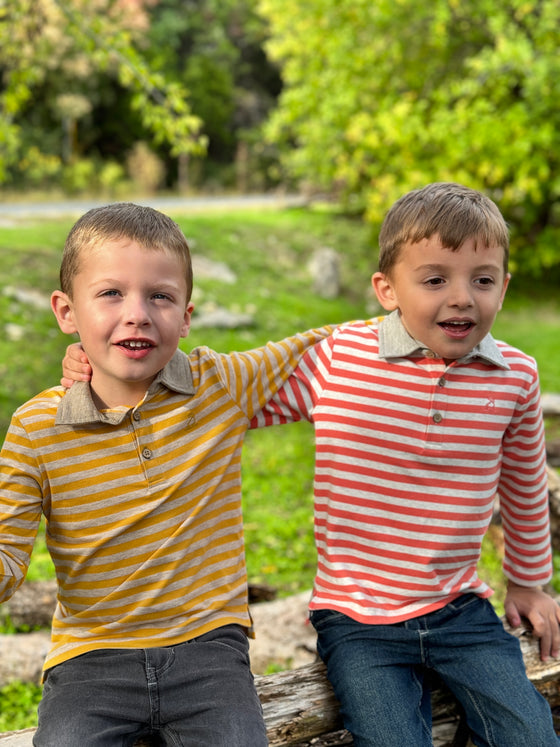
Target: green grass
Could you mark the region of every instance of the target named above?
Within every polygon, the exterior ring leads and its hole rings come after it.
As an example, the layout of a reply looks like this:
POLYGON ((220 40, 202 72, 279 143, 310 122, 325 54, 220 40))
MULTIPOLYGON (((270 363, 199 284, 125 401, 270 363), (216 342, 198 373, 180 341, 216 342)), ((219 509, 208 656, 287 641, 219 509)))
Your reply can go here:
POLYGON ((540 302, 525 300, 522 304, 516 298, 510 309, 507 298, 503 309, 498 316, 492 332, 496 338, 503 339, 534 357, 538 364, 542 391, 551 392, 560 392, 560 301, 545 296, 540 302))
POLYGON ((42 686, 14 681, 0 688, 0 732, 13 731, 28 728, 37 724, 36 710, 41 697, 42 686))
POLYGON ((286 426, 269 428, 262 431, 248 433, 243 453, 243 487, 244 521, 249 578, 253 583, 266 584, 281 590, 283 595, 311 588, 315 571, 315 557, 312 519, 314 444, 312 426, 306 422, 286 426))

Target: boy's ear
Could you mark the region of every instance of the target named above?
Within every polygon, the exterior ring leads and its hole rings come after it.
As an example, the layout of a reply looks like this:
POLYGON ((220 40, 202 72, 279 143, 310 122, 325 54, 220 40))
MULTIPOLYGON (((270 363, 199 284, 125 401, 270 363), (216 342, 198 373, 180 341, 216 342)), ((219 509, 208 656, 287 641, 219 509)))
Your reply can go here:
POLYGON ((192 313, 194 309, 194 304, 191 302, 189 302, 185 310, 184 318, 184 322, 181 331, 180 337, 185 338, 188 336, 190 330, 191 320, 192 313))
POLYGON ((380 305, 387 311, 392 311, 398 308, 398 303, 395 291, 391 282, 385 274, 377 271, 372 277, 372 285, 380 305))
POLYGON ((501 310, 507 289, 511 278, 511 274, 507 273, 504 278, 503 286, 500 301, 498 310, 501 310))
POLYGON ((68 296, 60 290, 55 290, 51 296, 51 307, 55 315, 61 331, 67 334, 71 334, 78 331, 74 321, 73 306, 68 296))

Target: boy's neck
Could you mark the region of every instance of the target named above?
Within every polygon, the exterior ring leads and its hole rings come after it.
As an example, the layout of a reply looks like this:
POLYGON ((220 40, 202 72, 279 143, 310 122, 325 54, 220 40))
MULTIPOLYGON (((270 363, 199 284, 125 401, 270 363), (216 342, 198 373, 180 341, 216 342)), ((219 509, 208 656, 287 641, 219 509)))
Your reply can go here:
POLYGON ((106 410, 121 407, 133 408, 141 402, 146 395, 148 389, 144 380, 139 386, 131 386, 126 382, 122 382, 122 386, 117 386, 110 388, 104 387, 101 392, 96 386, 93 376, 90 385, 91 394, 94 404, 98 410, 106 410))

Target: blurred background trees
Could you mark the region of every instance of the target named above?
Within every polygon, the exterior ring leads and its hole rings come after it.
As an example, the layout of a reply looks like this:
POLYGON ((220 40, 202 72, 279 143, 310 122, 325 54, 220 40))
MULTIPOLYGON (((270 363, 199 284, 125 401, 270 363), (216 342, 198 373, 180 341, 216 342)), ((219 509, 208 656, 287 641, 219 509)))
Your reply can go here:
POLYGON ((398 0, 261 0, 260 7, 270 21, 269 53, 282 67, 284 90, 267 126, 268 136, 283 144, 282 157, 290 172, 330 192, 335 189, 345 205, 365 214, 376 224, 388 206, 405 191, 431 181, 459 181, 495 197, 511 226, 514 267, 531 273, 558 265, 560 258, 560 108, 557 103, 560 92, 560 4, 555 0, 398 0))
POLYGON ((404 192, 434 180, 454 180, 485 191, 497 201, 511 226, 514 270, 548 277, 560 266, 560 55, 560 4, 555 0, 374 0, 32 0, 0 0, 0 184, 5 193, 35 190, 73 194, 92 191, 107 197, 161 191, 253 191, 279 187, 319 194, 371 223, 374 233, 386 209, 404 192))

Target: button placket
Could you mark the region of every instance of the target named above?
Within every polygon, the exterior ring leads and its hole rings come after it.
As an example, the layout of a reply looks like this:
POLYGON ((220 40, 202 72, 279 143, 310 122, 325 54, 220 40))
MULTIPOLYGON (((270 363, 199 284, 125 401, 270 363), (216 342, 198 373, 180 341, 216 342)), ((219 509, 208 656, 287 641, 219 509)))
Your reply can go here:
MULTIPOLYGON (((132 410, 131 417, 133 426, 135 426, 142 420, 142 416, 139 410, 132 410)), ((153 458, 153 451, 147 447, 143 447, 140 451, 141 455, 144 460, 149 460, 153 458)), ((138 442, 138 433, 134 427, 136 438, 138 442)), ((140 443, 139 446, 140 449, 140 443)))
MULTIPOLYGON (((443 423, 447 406, 447 394, 446 389, 448 382, 446 376, 446 372, 440 368, 438 378, 434 379, 431 402, 431 411, 429 417, 431 423, 437 426, 443 423)), ((437 440, 442 437, 442 431, 438 429, 433 433, 437 440)), ((434 356, 433 351, 425 351, 426 357, 430 358, 434 356)))

